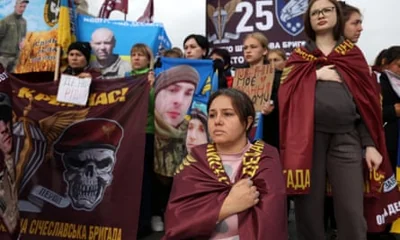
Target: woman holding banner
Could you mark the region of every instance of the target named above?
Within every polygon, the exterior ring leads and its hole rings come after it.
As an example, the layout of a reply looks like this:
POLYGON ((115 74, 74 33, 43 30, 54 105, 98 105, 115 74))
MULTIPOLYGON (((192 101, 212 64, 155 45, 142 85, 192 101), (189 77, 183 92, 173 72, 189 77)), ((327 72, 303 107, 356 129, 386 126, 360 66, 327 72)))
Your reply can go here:
MULTIPOLYGON (((266 143, 270 144, 279 149, 279 125, 277 103, 277 92, 279 87, 281 74, 282 72, 279 70, 275 70, 275 73, 270 100, 265 103, 261 112, 264 116, 262 121, 263 127, 263 139, 266 143)), ((249 34, 244 38, 243 47, 243 51, 244 57, 246 61, 246 67, 254 68, 262 66, 268 63, 267 59, 269 52, 268 44, 269 44, 268 38, 260 32, 255 32, 250 34, 249 34)))
MULTIPOLYGON (((132 71, 125 73, 127 77, 131 76, 134 78, 146 75, 151 88, 150 88, 146 129, 144 165, 143 175, 140 213, 138 231, 138 238, 151 233, 150 226, 151 226, 152 208, 151 202, 153 185, 152 182, 153 171, 154 151, 154 88, 152 87, 155 77, 152 69, 153 61, 153 55, 151 49, 145 44, 139 43, 132 46, 130 54, 131 56, 131 61, 132 71)), ((152 230, 158 230, 157 227, 152 230)))
POLYGON ((205 144, 195 147, 179 167, 175 176, 172 190, 166 214, 166 232, 163 239, 167 240, 178 239, 219 239, 284 240, 288 239, 286 211, 286 196, 283 176, 278 153, 276 149, 258 140, 253 144, 248 141, 248 135, 255 118, 255 110, 251 99, 244 93, 235 89, 220 89, 211 96, 207 106, 208 116, 208 131, 213 140, 213 144, 205 144))
POLYGON ((339 239, 366 239, 368 222, 368 231, 376 232, 382 231, 387 223, 396 219, 398 213, 383 218, 380 214, 384 213, 388 204, 398 201, 399 195, 393 176, 385 145, 379 93, 375 79, 371 76, 369 67, 360 49, 349 40, 341 38, 343 22, 339 5, 336 0, 311 0, 306 12, 305 31, 310 40, 306 46, 294 50, 284 70, 278 95, 280 114, 280 139, 281 159, 284 165, 284 172, 286 176, 288 193, 300 195, 295 197, 296 225, 299 239, 318 240, 325 238, 323 215, 324 215, 324 199, 327 188, 326 182, 328 177, 333 198, 339 239), (366 190, 364 200, 364 182, 369 186, 366 190))
POLYGON ((91 50, 90 44, 87 42, 75 42, 70 44, 68 48, 67 57, 68 65, 66 69, 64 70, 63 74, 71 75, 83 78, 90 78, 92 79, 101 78, 101 73, 99 70, 91 68, 89 65, 91 50))

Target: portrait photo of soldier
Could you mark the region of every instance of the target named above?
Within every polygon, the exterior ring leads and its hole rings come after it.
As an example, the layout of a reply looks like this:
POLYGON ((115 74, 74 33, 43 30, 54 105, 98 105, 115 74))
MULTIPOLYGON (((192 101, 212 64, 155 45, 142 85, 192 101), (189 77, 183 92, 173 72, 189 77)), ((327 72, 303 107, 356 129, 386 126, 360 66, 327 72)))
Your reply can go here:
POLYGON ((92 33, 90 45, 91 43, 92 50, 96 58, 96 60, 90 64, 92 68, 100 69, 104 79, 119 78, 124 77, 126 73, 131 71, 131 64, 127 61, 121 59, 121 57, 113 52, 116 45, 116 40, 114 34, 111 29, 105 28, 98 28, 92 33))
POLYGON ((19 53, 23 47, 23 42, 27 32, 27 23, 23 15, 28 5, 29 1, 27 0, 15 0, 14 12, 4 18, 0 22, 0 62, 3 66, 8 72, 12 72, 18 60, 19 53))

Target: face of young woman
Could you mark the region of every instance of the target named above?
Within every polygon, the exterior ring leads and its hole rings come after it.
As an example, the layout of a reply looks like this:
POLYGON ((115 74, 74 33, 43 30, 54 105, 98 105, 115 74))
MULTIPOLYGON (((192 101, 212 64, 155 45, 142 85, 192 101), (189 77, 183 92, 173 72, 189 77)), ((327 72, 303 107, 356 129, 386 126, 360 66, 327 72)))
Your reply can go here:
POLYGON ((131 61, 132 69, 134 70, 138 70, 145 69, 145 68, 149 67, 150 61, 147 56, 147 55, 142 52, 138 51, 133 51, 131 55, 131 61))
POLYGON ((184 45, 184 52, 185 58, 192 59, 202 59, 205 54, 205 50, 202 49, 199 45, 194 38, 189 38, 184 45))
POLYGON ((332 33, 337 21, 336 7, 330 1, 326 0, 318 0, 311 6, 310 13, 310 20, 312 29, 315 31, 316 35, 327 32, 331 31, 332 33))
POLYGON ((195 146, 207 143, 207 137, 206 126, 204 126, 202 122, 198 119, 194 118, 189 121, 187 133, 186 146, 189 153, 191 152, 191 149, 195 146))
POLYGON ((245 39, 243 49, 244 53, 244 57, 246 61, 250 66, 261 65, 263 64, 264 58, 268 53, 268 50, 262 47, 261 43, 256 39, 252 37, 247 37, 249 38, 245 39))
POLYGON ((235 110, 232 104, 231 98, 226 96, 222 95, 215 98, 211 104, 209 109, 208 124, 208 130, 211 137, 215 144, 220 144, 224 145, 231 144, 232 146, 237 145, 237 143, 246 139, 246 127, 244 123, 240 121, 240 119, 235 110))
POLYGON ((178 127, 183 120, 187 112, 192 101, 193 96, 195 89, 194 84, 185 82, 177 82, 179 83, 172 84, 161 90, 157 95, 155 101, 155 109, 161 116, 164 121, 174 127, 178 127))
POLYGON ((345 23, 344 32, 344 37, 348 39, 354 43, 357 43, 362 31, 363 31, 362 22, 362 17, 359 13, 355 12, 353 12, 350 16, 349 20, 345 23))

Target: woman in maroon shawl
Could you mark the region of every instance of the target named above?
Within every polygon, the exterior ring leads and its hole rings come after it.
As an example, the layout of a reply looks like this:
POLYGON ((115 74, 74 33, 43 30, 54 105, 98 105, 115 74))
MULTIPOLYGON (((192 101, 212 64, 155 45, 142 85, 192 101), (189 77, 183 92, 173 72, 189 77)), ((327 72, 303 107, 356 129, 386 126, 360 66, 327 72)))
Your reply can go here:
POLYGON ((190 154, 183 161, 174 178, 173 186, 168 206, 165 214, 166 226, 165 240, 204 239, 214 239, 235 240, 240 239, 263 240, 267 239, 276 240, 287 240, 286 196, 283 176, 278 154, 276 149, 260 141, 251 144, 247 137, 255 117, 255 110, 252 102, 246 94, 235 89, 221 89, 212 95, 208 104, 208 130, 214 143, 202 145, 193 148, 190 154))
POLYGON ((294 50, 283 72, 278 97, 280 113, 280 151, 286 177, 288 194, 302 194, 295 199, 296 213, 296 225, 299 240, 324 240, 324 198, 327 188, 333 196, 335 216, 337 221, 338 239, 366 239, 367 230, 373 232, 381 231, 389 221, 393 221, 400 211, 390 209, 399 201, 399 195, 385 147, 385 143, 379 91, 376 81, 372 77, 364 56, 354 43, 341 37, 343 26, 340 9, 337 0, 311 0, 306 13, 305 30, 310 40, 306 46, 294 50), (326 184, 328 177, 330 185, 326 184))

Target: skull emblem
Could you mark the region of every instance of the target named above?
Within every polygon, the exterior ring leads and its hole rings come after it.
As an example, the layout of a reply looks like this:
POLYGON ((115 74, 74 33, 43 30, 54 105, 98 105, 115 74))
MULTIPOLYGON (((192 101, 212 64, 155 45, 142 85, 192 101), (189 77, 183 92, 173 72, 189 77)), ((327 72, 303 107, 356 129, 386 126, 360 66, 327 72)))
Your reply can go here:
POLYGON ((64 171, 63 176, 68 185, 67 189, 67 193, 71 201, 73 208, 81 210, 91 211, 100 203, 104 195, 106 187, 110 185, 113 177, 112 173, 116 160, 115 155, 115 151, 107 148, 88 148, 90 149, 75 150, 65 153, 62 157, 62 161, 66 170, 64 171))

